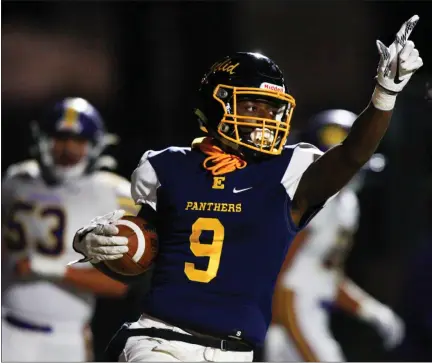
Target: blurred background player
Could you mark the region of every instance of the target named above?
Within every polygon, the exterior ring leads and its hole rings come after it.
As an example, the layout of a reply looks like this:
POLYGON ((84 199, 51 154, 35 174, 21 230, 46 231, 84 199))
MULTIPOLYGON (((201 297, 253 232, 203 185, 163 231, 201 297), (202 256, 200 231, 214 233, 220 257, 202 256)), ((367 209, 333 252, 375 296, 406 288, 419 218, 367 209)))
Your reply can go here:
MULTIPOLYGON (((390 348, 399 343, 403 336, 403 324, 390 308, 382 304, 365 292, 343 274, 343 263, 352 244, 354 235, 357 230, 359 218, 359 203, 356 193, 362 186, 365 169, 380 171, 385 167, 385 158, 381 155, 376 153, 360 172, 312 220, 306 228, 298 234, 289 251, 280 275, 273 301, 273 322, 266 337, 265 356, 267 361, 346 361, 338 343, 333 337, 330 327, 330 312, 333 307, 342 309, 375 326, 384 339, 386 347, 390 348)), ((315 145, 324 152, 343 141, 347 135, 357 115, 347 110, 338 109, 322 111, 312 118, 306 131, 300 132, 298 136, 301 141, 315 145)))
POLYGON ((105 213, 115 208, 125 209, 129 214, 136 214, 137 210, 130 196, 130 183, 125 179, 113 173, 97 170, 106 164, 101 157, 102 152, 109 142, 109 135, 105 133, 103 121, 97 110, 83 98, 67 98, 59 103, 38 122, 33 124, 35 160, 29 160, 10 166, 2 184, 2 243, 7 256, 3 259, 7 262, 2 300, 2 360, 9 361, 81 361, 91 360, 90 349, 91 336, 88 324, 92 314, 95 294, 122 296, 126 291, 126 286, 105 276, 88 264, 66 267, 67 263, 78 256, 72 248, 72 238, 76 229, 97 213, 105 213))

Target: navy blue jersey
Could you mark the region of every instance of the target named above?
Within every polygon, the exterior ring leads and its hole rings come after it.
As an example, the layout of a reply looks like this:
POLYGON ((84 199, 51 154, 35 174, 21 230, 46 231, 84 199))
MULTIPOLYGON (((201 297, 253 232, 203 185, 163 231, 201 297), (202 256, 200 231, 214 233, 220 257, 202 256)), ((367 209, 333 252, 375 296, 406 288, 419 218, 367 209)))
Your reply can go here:
POLYGON ((144 312, 171 324, 209 334, 221 336, 237 336, 254 345, 262 345, 271 317, 271 306, 275 282, 291 242, 298 231, 290 216, 290 205, 301 176, 320 151, 307 143, 284 148, 282 155, 258 163, 248 164, 245 168, 220 176, 215 176, 201 166, 206 156, 198 149, 172 147, 158 152, 148 151, 143 157, 132 177, 132 195, 137 203, 147 203, 157 211, 157 225, 160 247, 155 266, 151 290, 145 300, 144 312))

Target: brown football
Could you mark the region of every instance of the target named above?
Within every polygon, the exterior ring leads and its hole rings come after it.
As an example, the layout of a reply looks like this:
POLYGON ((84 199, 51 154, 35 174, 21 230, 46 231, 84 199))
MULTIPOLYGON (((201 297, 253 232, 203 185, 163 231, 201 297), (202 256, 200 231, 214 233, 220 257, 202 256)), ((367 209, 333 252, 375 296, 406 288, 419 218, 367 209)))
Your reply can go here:
POLYGON ((147 271, 151 266, 158 252, 158 237, 155 228, 142 218, 133 216, 126 216, 117 221, 116 225, 119 230, 118 236, 123 236, 128 238, 128 243, 129 251, 120 259, 108 261, 104 261, 104 264, 112 271, 121 275, 128 276, 137 276, 147 271))

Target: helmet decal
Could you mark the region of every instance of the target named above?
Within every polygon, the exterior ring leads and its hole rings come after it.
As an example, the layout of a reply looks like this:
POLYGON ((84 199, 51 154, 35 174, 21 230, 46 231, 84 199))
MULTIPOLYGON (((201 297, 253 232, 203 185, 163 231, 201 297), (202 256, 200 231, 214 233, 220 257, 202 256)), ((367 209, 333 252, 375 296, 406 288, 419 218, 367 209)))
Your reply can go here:
POLYGON ((239 62, 235 63, 233 63, 231 59, 227 58, 229 59, 223 60, 225 61, 215 63, 211 68, 211 72, 226 72, 230 74, 231 75, 235 74, 234 70, 241 64, 239 62))
POLYGON ((260 86, 259 88, 266 89, 279 92, 285 92, 285 88, 284 85, 281 86, 273 84, 267 82, 263 82, 260 86))

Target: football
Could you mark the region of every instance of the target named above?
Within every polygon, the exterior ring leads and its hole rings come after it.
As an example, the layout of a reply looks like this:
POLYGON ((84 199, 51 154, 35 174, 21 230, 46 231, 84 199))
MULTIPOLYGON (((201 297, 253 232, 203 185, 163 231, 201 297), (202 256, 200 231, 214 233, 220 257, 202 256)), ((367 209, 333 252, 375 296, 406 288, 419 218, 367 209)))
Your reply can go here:
POLYGON ((124 276, 137 276, 147 271, 151 266, 157 254, 158 248, 158 237, 155 228, 142 218, 134 216, 126 216, 116 222, 116 225, 119 230, 118 236, 128 237, 128 245, 129 251, 120 259, 108 261, 104 261, 104 264, 112 271, 124 276))

